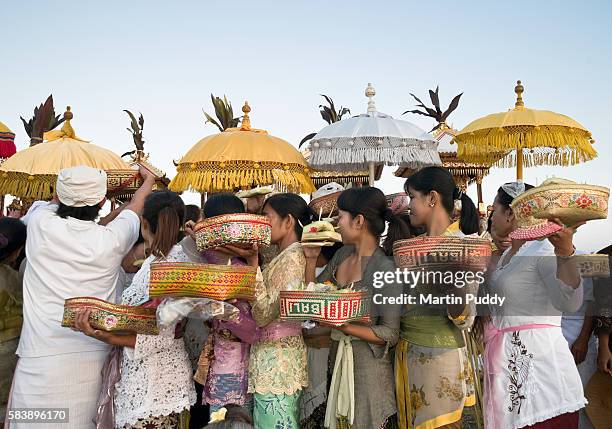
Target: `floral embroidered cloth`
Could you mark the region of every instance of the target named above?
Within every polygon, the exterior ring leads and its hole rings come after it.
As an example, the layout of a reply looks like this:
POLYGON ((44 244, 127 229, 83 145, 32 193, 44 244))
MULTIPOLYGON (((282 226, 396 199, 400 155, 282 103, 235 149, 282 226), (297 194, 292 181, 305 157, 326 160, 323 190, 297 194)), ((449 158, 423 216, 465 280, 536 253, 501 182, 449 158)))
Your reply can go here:
POLYGON ((509 330, 503 334, 501 349, 494 364, 498 370, 493 378, 491 390, 497 412, 495 428, 517 428, 535 424, 559 415, 576 411, 584 407, 586 402, 580 377, 570 350, 560 328, 562 312, 574 312, 581 306, 583 295, 583 286, 573 289, 556 278, 556 260, 553 247, 548 240, 526 242, 510 260, 506 261, 508 252, 503 254, 491 279, 490 292, 505 296, 506 300, 503 306, 491 306, 492 322, 497 329, 509 330), (508 328, 532 324, 555 325, 547 329, 512 330, 508 328))
MULTIPOLYGON (((261 340, 252 346, 249 367, 249 392, 255 392, 261 394, 292 395, 308 384, 307 369, 307 350, 300 331, 298 335, 284 336, 278 339, 261 340)), ((305 259, 301 244, 296 242, 284 249, 263 271, 263 282, 258 282, 256 286, 256 300, 253 304, 252 310, 253 316, 258 326, 265 327, 273 323, 278 323, 280 313, 279 302, 280 291, 289 287, 297 287, 304 283, 305 259)), ((296 324, 284 322, 278 324, 292 326, 296 324)))
MULTIPOLYGON (((192 378, 192 370, 183 339, 175 339, 175 328, 171 327, 160 331, 159 335, 137 335, 135 348, 124 348, 121 372, 121 380, 116 384, 115 399, 115 424, 119 427, 126 425, 136 425, 139 419, 179 414, 196 402, 196 394, 192 378)), ((149 301, 148 291, 150 266, 155 257, 149 256, 133 279, 132 285, 123 292, 121 304, 137 306, 149 301)), ((165 260, 169 262, 186 262, 188 258, 179 245, 175 245, 165 260)))

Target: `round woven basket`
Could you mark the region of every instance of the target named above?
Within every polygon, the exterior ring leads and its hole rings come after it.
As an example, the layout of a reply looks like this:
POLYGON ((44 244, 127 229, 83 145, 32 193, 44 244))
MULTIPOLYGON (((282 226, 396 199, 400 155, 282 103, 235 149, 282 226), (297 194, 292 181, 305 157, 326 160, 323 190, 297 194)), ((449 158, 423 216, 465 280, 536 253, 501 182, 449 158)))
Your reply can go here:
POLYGON ((156 319, 156 308, 148 307, 131 306, 114 304, 97 298, 89 297, 77 297, 65 300, 63 317, 61 325, 65 327, 73 327, 78 310, 90 309, 89 324, 95 329, 107 331, 117 331, 134 332, 139 334, 156 335, 159 333, 156 319))
POLYGON ((485 271, 492 253, 491 243, 487 238, 473 237, 443 236, 422 236, 410 239, 396 241, 393 246, 393 252, 396 264, 399 268, 412 270, 422 268, 428 270, 444 270, 459 269, 485 271))
POLYGON ((151 263, 149 296, 210 298, 221 301, 232 299, 244 299, 249 300, 254 298, 255 281, 257 268, 252 266, 220 265, 188 263, 181 262, 151 263))
POLYGON ((264 247, 270 245, 271 235, 271 224, 265 216, 250 214, 227 214, 206 219, 200 222, 193 228, 196 236, 196 244, 199 251, 204 251, 208 249, 220 247, 230 244, 234 245, 249 244, 257 244, 264 247))
POLYGON ((321 321, 338 326, 342 325, 346 323, 358 321, 365 322, 369 322, 369 298, 366 292, 361 291, 349 292, 328 292, 306 291, 280 291, 280 316, 281 320, 290 321, 303 321, 308 320, 321 321))
POLYGON ((579 222, 606 218, 608 213, 609 188, 594 185, 580 184, 562 179, 549 179, 539 186, 531 189, 519 196, 512 202, 511 206, 521 227, 521 221, 529 223, 525 219, 532 217, 536 219, 549 219, 558 218, 566 225, 573 225, 579 222))
POLYGON ((322 218, 330 218, 338 215, 337 201, 342 191, 331 193, 314 199, 308 204, 318 216, 320 212, 322 218))

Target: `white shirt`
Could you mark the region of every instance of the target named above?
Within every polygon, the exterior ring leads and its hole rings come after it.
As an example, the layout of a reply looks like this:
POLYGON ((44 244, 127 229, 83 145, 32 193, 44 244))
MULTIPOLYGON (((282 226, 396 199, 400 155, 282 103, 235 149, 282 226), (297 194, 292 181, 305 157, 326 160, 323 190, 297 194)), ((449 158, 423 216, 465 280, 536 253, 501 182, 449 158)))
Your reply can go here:
POLYGON ((504 252, 491 279, 491 291, 507 298, 502 306, 491 306, 492 321, 498 329, 511 329, 503 334, 502 347, 495 363, 498 372, 494 378, 492 389, 499 428, 518 428, 534 424, 562 414, 579 410, 586 405, 580 376, 560 327, 562 312, 575 312, 581 307, 583 296, 583 281, 576 290, 556 278, 557 262, 553 247, 548 240, 526 242, 510 260, 506 261, 509 251, 504 252), (515 331, 510 328, 532 324, 547 324, 555 327, 515 331))
MULTIPOLYGON (((159 335, 137 335, 134 348, 123 348, 121 379, 115 386, 115 427, 123 427, 127 424, 134 425, 139 419, 154 416, 165 416, 185 410, 195 403, 197 396, 194 388, 192 367, 182 338, 176 339, 174 326, 159 330, 159 335)), ((150 264, 155 260, 155 256, 149 256, 134 277, 132 283, 122 294, 122 304, 134 306, 140 305, 149 300, 150 264)), ((189 262, 190 260, 180 245, 175 245, 164 262, 189 262)))
POLYGON ((84 221, 72 218, 63 219, 56 215, 57 205, 49 204, 38 208, 28 219, 26 248, 27 262, 23 285, 23 309, 24 321, 17 353, 20 357, 36 357, 88 351, 105 350, 110 347, 102 342, 61 326, 65 299, 81 296, 93 297, 113 302, 118 274, 123 257, 134 244, 138 237, 140 222, 138 215, 130 210, 125 210, 106 226, 99 225, 93 221, 84 221))

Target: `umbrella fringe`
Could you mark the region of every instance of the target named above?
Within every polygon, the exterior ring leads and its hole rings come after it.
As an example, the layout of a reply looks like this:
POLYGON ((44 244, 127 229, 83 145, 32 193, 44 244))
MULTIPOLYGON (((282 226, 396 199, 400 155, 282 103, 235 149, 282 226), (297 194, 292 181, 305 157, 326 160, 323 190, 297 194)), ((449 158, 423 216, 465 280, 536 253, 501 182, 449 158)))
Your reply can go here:
POLYGON ((297 171, 287 171, 276 169, 271 170, 255 169, 228 170, 226 169, 222 171, 179 171, 169 185, 169 189, 176 192, 182 192, 188 190, 192 190, 198 192, 234 191, 240 189, 249 189, 256 186, 265 186, 278 183, 286 187, 289 191, 305 193, 309 193, 314 192, 315 188, 310 178, 307 174, 297 171))
POLYGON ((483 163, 491 163, 500 167, 512 167, 516 165, 516 148, 533 149, 533 151, 523 151, 523 160, 526 167, 541 165, 559 165, 564 166, 573 165, 593 159, 597 156, 597 152, 592 146, 589 132, 575 129, 572 133, 565 127, 550 126, 544 127, 537 132, 531 127, 516 127, 517 131, 508 130, 504 128, 501 133, 496 129, 487 129, 456 136, 455 140, 458 145, 457 157, 468 162, 483 163), (546 148, 558 149, 558 151, 547 153, 539 151, 546 148))
POLYGON ((429 165, 441 165, 442 163, 438 152, 434 148, 430 149, 424 149, 418 147, 380 148, 373 147, 369 148, 340 148, 320 149, 312 152, 309 163, 312 167, 319 169, 325 169, 337 171, 348 171, 364 169, 367 170, 369 163, 373 162, 377 164, 394 165, 399 165, 414 168, 419 168, 429 165))
POLYGON ((53 175, 42 175, 32 176, 22 173, 16 173, 6 172, 0 174, 0 195, 10 195, 25 200, 51 200, 54 194, 57 176, 53 175))

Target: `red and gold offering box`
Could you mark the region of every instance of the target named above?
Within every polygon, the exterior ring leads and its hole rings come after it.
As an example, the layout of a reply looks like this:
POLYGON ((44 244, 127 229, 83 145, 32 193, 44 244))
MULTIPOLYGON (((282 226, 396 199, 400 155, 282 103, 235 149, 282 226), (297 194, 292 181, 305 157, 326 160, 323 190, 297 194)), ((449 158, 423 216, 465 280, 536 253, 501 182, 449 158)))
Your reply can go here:
POLYGON ((280 319, 286 321, 320 321, 338 326, 351 322, 369 322, 369 297, 367 293, 362 291, 343 292, 337 291, 324 292, 291 290, 293 291, 280 291, 280 319))
POLYGON ((107 175, 107 196, 110 198, 128 194, 128 195, 133 194, 140 188, 143 182, 138 170, 133 170, 127 169, 125 170, 110 170, 106 171, 107 175))
POLYGON ((156 318, 156 308, 147 308, 140 306, 130 306, 115 304, 96 298, 90 297, 76 297, 65 300, 63 317, 61 325, 65 327, 73 327, 75 321, 76 315, 79 310, 90 309, 89 323, 95 329, 111 332, 131 332, 139 334, 157 335, 159 333, 156 318))
POLYGON ((393 248, 393 252, 396 264, 399 268, 412 270, 417 269, 435 270, 440 269, 446 270, 459 269, 478 271, 484 271, 492 254, 490 239, 478 237, 438 236, 423 236, 410 239, 395 241, 393 248))
POLYGON ((160 262, 151 264, 149 292, 149 297, 184 297, 207 298, 222 301, 233 299, 241 299, 250 300, 254 297, 257 268, 250 266, 220 265, 174 262, 160 262))
POLYGON ((198 223, 194 228, 197 247, 199 251, 204 251, 208 249, 230 245, 253 244, 257 244, 261 246, 269 246, 271 237, 271 225, 265 216, 250 214, 228 214, 212 217, 204 220, 198 223))

